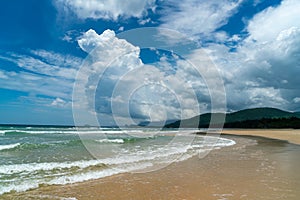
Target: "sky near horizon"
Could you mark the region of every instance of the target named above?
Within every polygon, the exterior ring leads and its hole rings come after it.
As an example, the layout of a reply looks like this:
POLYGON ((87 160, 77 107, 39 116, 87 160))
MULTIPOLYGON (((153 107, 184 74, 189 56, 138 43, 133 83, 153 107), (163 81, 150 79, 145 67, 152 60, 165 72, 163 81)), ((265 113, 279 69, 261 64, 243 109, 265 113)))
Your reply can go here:
POLYGON ((212 106, 211 94, 218 101, 220 90, 214 88, 213 80, 222 84, 226 100, 226 108, 215 106, 216 111, 233 111, 241 109, 257 107, 273 107, 291 111, 300 111, 300 80, 298 76, 300 71, 300 0, 294 0, 135 0, 129 1, 105 0, 29 0, 25 1, 7 0, 0 2, 0 96, 0 123, 23 124, 73 124, 72 108, 82 115, 81 123, 89 124, 89 115, 97 115, 100 121, 112 121, 110 117, 131 124, 126 120, 129 116, 138 122, 148 120, 157 121, 185 117, 192 117, 199 113, 211 112, 212 106), (160 38, 163 43, 183 48, 183 56, 167 49, 142 48, 149 38, 160 38), (193 69, 189 62, 198 64, 204 75, 193 69), (77 81, 78 89, 74 107, 74 85, 77 81), (142 29, 150 26, 155 29, 142 29), (124 111, 128 106, 129 114, 124 111), (135 29, 144 31, 130 31, 135 29), (193 44, 186 43, 193 40, 193 44))

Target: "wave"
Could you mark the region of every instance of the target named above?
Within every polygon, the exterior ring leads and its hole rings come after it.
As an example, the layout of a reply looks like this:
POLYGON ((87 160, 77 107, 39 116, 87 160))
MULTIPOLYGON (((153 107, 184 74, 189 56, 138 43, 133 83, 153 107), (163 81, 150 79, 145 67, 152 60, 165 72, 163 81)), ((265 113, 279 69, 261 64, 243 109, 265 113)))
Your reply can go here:
POLYGON ((161 157, 165 157, 166 158, 171 155, 176 154, 187 152, 187 148, 182 148, 174 147, 167 150, 160 149, 157 151, 145 151, 137 153, 136 155, 126 156, 128 154, 124 151, 124 155, 119 155, 112 157, 102 159, 94 160, 84 160, 68 162, 59 162, 37 163, 13 164, 0 166, 0 174, 6 174, 29 173, 39 171, 48 171, 71 168, 77 168, 82 169, 87 168, 93 166, 115 166, 124 164, 137 163, 144 161, 150 161, 156 158, 161 157))
POLYGON ((127 137, 128 138, 120 136, 119 138, 109 138, 99 139, 93 140, 99 143, 118 143, 116 144, 131 143, 136 142, 149 139, 155 139, 155 137, 127 137))
POLYGON ((95 140, 96 142, 103 143, 114 143, 123 144, 124 142, 124 140, 122 139, 98 139, 100 140, 95 140))
POLYGON ((31 134, 24 131, 15 130, 11 130, 7 131, 8 130, 4 131, 3 130, 2 135, 6 136, 13 135, 20 135, 23 134, 21 135, 31 134))
POLYGON ((18 145, 18 149, 23 150, 28 150, 41 149, 46 148, 50 146, 51 146, 51 144, 43 143, 38 144, 32 143, 25 143, 21 144, 19 147, 18 145))
MULTIPOLYGON (((116 136, 115 135, 110 138, 103 138, 96 140, 92 140, 93 143, 112 143, 121 144, 131 142, 137 142, 136 149, 134 145, 120 145, 120 151, 116 152, 108 157, 100 159, 85 159, 74 161, 56 162, 29 163, 17 164, 6 164, 0 165, 0 185, 3 184, 0 189, 0 195, 12 191, 25 191, 29 189, 36 188, 43 184, 66 184, 80 182, 104 177, 135 170, 141 170, 155 165, 186 160, 191 157, 198 154, 200 150, 206 151, 215 148, 220 148, 226 146, 235 145, 235 141, 223 138, 210 137, 206 136, 202 137, 199 136, 195 144, 187 145, 181 145, 180 141, 167 146, 160 145, 148 140, 153 138, 139 138, 116 136), (136 141, 144 140, 141 143, 136 141)), ((46 147, 50 145, 66 145, 77 146, 81 140, 54 141, 50 141, 50 143, 38 144, 22 143, 10 144, 11 147, 23 149, 32 148, 37 148, 46 147)), ((160 140, 160 135, 154 138, 160 140)), ((161 136, 163 141, 165 136, 161 136)))
POLYGON ((136 170, 150 166, 150 163, 146 164, 142 163, 138 165, 131 163, 131 165, 122 166, 118 166, 114 165, 109 167, 102 162, 109 162, 109 160, 82 160, 80 161, 67 162, 33 163, 22 164, 4 165, 0 166, 0 184, 4 183, 0 189, 0 195, 13 191, 22 192, 30 189, 37 188, 41 185, 46 184, 50 185, 57 184, 62 185, 66 184, 79 182, 106 177, 112 175, 136 170), (4 182, 1 183, 1 177, 6 177, 4 182), (44 179, 44 175, 46 175, 48 179, 44 179), (8 179, 7 177, 13 177, 8 179))
POLYGON ((61 131, 57 130, 55 131, 51 130, 43 131, 34 130, 30 131, 26 130, 4 130, 6 131, 2 131, 2 135, 8 136, 11 135, 18 135, 23 134, 21 135, 28 134, 76 134, 79 132, 75 131, 67 131, 59 130, 61 131))
POLYGON ((97 179, 121 173, 132 171, 151 166, 151 163, 143 163, 145 164, 137 165, 133 165, 125 167, 120 168, 120 167, 109 168, 99 171, 91 171, 75 174, 59 174, 59 176, 55 177, 51 180, 45 180, 38 178, 32 179, 34 180, 25 179, 20 182, 17 183, 13 180, 9 183, 0 188, 0 195, 11 192, 12 191, 21 192, 36 188, 37 188, 41 185, 62 185, 81 182, 89 180, 97 179))
POLYGON ((42 149, 50 147, 51 145, 55 145, 56 144, 46 143, 37 144, 31 143, 15 143, 17 144, 5 145, 0 145, 0 151, 3 150, 9 151, 13 151, 18 150, 16 151, 29 150, 42 149))
POLYGON ((13 149, 21 145, 20 143, 16 143, 14 144, 0 145, 0 151, 4 150, 13 149))
POLYGON ((0 174, 4 174, 8 175, 10 174, 25 173, 29 173, 39 171, 58 171, 61 169, 68 169, 75 168, 82 169, 93 166, 98 166, 100 165, 102 166, 106 165, 99 160, 80 160, 82 161, 64 162, 56 162, 40 163, 36 163, 16 164, 4 165, 0 166, 0 174))
POLYGON ((133 130, 129 129, 124 129, 102 128, 38 128, 30 127, 22 128, 18 129, 18 128, 13 127, 10 129, 4 129, 0 130, 0 135, 4 135, 9 136, 9 135, 28 134, 77 134, 81 135, 88 134, 104 134, 119 135, 117 134, 126 135, 131 135, 137 137, 144 137, 149 136, 149 137, 153 136, 153 132, 154 134, 161 133, 176 133, 179 131, 162 131, 159 129, 140 129, 142 130, 137 129, 133 130))
POLYGON ((7 151, 12 151, 19 150, 17 151, 24 150, 28 150, 43 149, 54 146, 59 145, 63 145, 61 146, 67 145, 72 146, 79 145, 83 144, 81 140, 68 140, 66 141, 53 141, 41 143, 20 143, 4 145, 0 145, 0 151, 4 150, 7 151))
POLYGON ((232 146, 236 144, 237 143, 233 140, 228 139, 224 138, 220 138, 211 136, 197 136, 204 138, 203 142, 202 142, 199 144, 192 144, 192 147, 195 148, 207 148, 208 150, 215 149, 219 149, 223 147, 230 146, 232 146))
MULTIPOLYGON (((161 163, 169 162, 170 160, 175 161, 183 161, 197 154, 197 150, 190 153, 186 153, 195 147, 191 146, 187 147, 179 147, 175 145, 167 149, 161 148, 155 151, 147 149, 141 152, 136 152, 136 154, 129 156, 124 151, 124 154, 108 158, 96 160, 84 160, 69 162, 60 162, 38 163, 14 164, 0 166, 0 176, 12 176, 16 175, 29 176, 36 176, 32 179, 20 179, 15 183, 13 179, 0 189, 0 195, 14 190, 19 192, 38 187, 42 184, 57 184, 61 185, 79 182, 101 178, 121 173, 129 172, 135 170, 141 170, 154 165, 153 161, 161 163), (48 178, 46 181, 43 174, 47 174, 48 178), (179 159, 175 159, 179 157, 179 159)), ((225 139, 221 139, 219 145, 220 146, 228 146, 234 143, 232 140, 225 139)))
POLYGON ((125 131, 119 130, 121 131, 103 130, 98 130, 100 129, 94 130, 88 130, 90 129, 82 130, 41 130, 19 130, 15 129, 17 130, 0 130, 0 135, 4 135, 7 136, 11 135, 28 134, 80 134, 98 134, 123 134, 138 133, 142 133, 144 132, 130 131, 125 131))

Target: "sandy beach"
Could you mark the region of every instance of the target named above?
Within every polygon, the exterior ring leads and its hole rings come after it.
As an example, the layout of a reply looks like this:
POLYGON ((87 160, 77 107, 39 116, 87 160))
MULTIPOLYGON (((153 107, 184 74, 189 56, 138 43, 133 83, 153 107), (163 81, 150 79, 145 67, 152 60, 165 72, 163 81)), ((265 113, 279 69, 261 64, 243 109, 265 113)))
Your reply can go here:
POLYGON ((300 72, 300 0, 134 0, 128 1, 108 0, 22 0, 16 1, 2 0, 0 4, 1 13, 0 54, 0 200, 206 200, 300 200, 300 79, 296 77, 300 72))
POLYGON ((300 151, 300 146, 292 143, 299 143, 299 131, 289 130, 224 130, 222 137, 232 139, 236 141, 236 145, 212 151, 205 157, 201 159, 196 156, 182 162, 175 162, 163 169, 147 173, 127 173, 85 182, 61 186, 62 185, 43 186, 27 192, 5 195, 3 199, 76 199, 80 200, 97 199, 189 199, 212 200, 233 200, 237 199, 248 200, 257 200, 278 199, 295 200, 299 199, 300 195, 299 186, 300 188, 300 161, 299 157, 300 151), (283 140, 274 140, 274 138, 279 139, 283 140))
POLYGON ((288 141, 288 142, 296 144, 300 144, 300 130, 298 129, 224 129, 221 134, 239 135, 243 136, 248 135, 253 136, 257 136, 275 139, 284 140, 288 141))

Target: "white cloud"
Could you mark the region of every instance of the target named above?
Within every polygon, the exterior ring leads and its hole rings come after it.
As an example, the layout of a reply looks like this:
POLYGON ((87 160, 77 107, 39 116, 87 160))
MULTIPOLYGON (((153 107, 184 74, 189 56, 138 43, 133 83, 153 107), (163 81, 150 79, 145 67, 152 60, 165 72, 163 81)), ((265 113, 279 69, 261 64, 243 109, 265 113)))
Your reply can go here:
POLYGON ((2 71, 0 71, 0 78, 3 79, 8 79, 8 76, 2 71))
POLYGON ((64 41, 68 42, 72 42, 73 38, 70 36, 66 34, 67 35, 64 35, 61 39, 64 41))
POLYGON ((23 55, 11 53, 4 57, 0 57, 2 59, 14 63, 19 67, 23 69, 17 72, 12 71, 0 70, 0 84, 2 88, 26 92, 39 95, 45 95, 51 97, 65 99, 71 99, 72 89, 77 70, 81 63, 81 59, 70 55, 64 55, 53 52, 42 50, 31 50, 30 53, 31 54, 23 55))
POLYGON ((1 57, 1 59, 9 61, 16 64, 19 67, 32 72, 44 75, 69 79, 74 79, 76 75, 77 69, 80 67, 82 59, 80 58, 69 55, 64 55, 53 52, 42 50, 32 50, 29 52, 33 55, 23 55, 11 53, 8 57, 1 57))
POLYGON ((249 89, 249 98, 251 106, 255 107, 259 107, 266 106, 266 105, 270 107, 279 107, 286 106, 288 102, 288 101, 283 98, 281 94, 280 89, 275 89, 271 87, 267 87, 269 88, 253 88, 249 89))
POLYGON ((296 97, 293 99, 294 103, 300 103, 300 97, 296 97))
POLYGON ((80 35, 79 32, 80 31, 74 30, 69 30, 65 32, 63 37, 59 38, 62 40, 70 43, 75 42, 76 42, 76 38, 80 35))
MULTIPOLYGON (((188 34, 184 34, 177 31, 174 31, 174 29, 162 28, 160 28, 156 31, 158 31, 159 35, 156 35, 156 39, 159 41, 162 46, 166 45, 166 47, 170 46, 173 47, 176 45, 180 46, 193 45, 198 41, 191 38, 189 37, 192 35, 188 34)), ((185 50, 186 52, 186 49, 185 50)))
POLYGON ((49 64, 54 65, 61 67, 66 67, 78 69, 81 64, 82 60, 81 58, 77 57, 67 54, 60 54, 52 51, 48 51, 40 49, 41 50, 32 50, 30 51, 33 55, 37 57, 43 61, 49 64))
POLYGON ((245 40, 241 40, 237 46, 236 51, 230 51, 229 47, 219 44, 211 44, 207 50, 221 70, 225 81, 228 99, 228 107, 238 109, 249 107, 262 106, 270 106, 288 109, 296 108, 295 99, 298 96, 300 81, 296 75, 300 73, 299 62, 300 64, 300 22, 299 15, 296 11, 300 10, 300 5, 299 1, 289 0, 284 0, 282 4, 275 8, 270 8, 258 14, 250 21, 247 28, 249 35, 245 40))
POLYGON ((300 7, 300 0, 285 0, 277 7, 271 7, 263 11, 255 16, 249 23, 247 29, 250 34, 249 40, 256 40, 260 42, 275 40, 282 32, 282 31, 290 29, 292 27, 300 27, 300 17, 299 13, 300 7))
POLYGON ((242 0, 212 0, 208 1, 190 0, 176 1, 178 0, 167 0, 165 2, 167 6, 165 6, 163 12, 163 17, 159 20, 163 21, 161 27, 173 29, 188 35, 193 36, 199 37, 199 35, 206 37, 211 37, 211 33, 212 33, 218 28, 227 23, 227 21, 231 15, 232 15, 236 12, 239 5, 241 4, 242 0))
POLYGON ((196 49, 190 53, 186 59, 194 65, 191 67, 187 67, 187 63, 181 63, 182 69, 183 71, 179 70, 178 74, 185 74, 186 80, 190 80, 193 88, 196 88, 196 92, 200 97, 199 101, 206 104, 210 104, 210 109, 203 111, 210 112, 225 112, 226 106, 226 97, 224 85, 219 69, 212 60, 210 56, 202 49, 196 49))
POLYGON ((152 21, 150 20, 152 19, 148 18, 146 19, 141 19, 138 21, 140 25, 144 25, 152 21))
POLYGON ((155 0, 136 0, 124 1, 112 0, 108 1, 102 0, 56 0, 58 7, 62 7, 61 10, 69 9, 73 12, 80 18, 84 19, 89 18, 100 19, 107 19, 116 20, 120 17, 128 18, 133 17, 141 18, 147 14, 147 9, 155 9, 155 0))
POLYGON ((70 102, 68 102, 60 98, 57 98, 53 100, 50 105, 56 107, 63 107, 61 108, 69 107, 70 106, 70 102))
MULTIPOLYGON (((139 58, 140 49, 132 45, 126 41, 115 37, 115 33, 113 31, 109 30, 104 31, 100 36, 93 30, 89 30, 77 41, 82 50, 86 51, 89 55, 83 63, 83 67, 79 71, 79 75, 76 80, 76 88, 73 99, 74 107, 81 109, 80 113, 91 113, 91 117, 94 117, 95 109, 104 113, 110 112, 110 107, 108 102, 112 96, 112 91, 113 87, 116 82, 118 77, 130 70, 143 64, 139 58), (97 98, 97 101, 102 101, 95 107, 95 96, 97 87, 105 87, 97 98), (102 83, 99 83, 100 79, 104 77, 104 72, 112 74, 106 75, 108 79, 102 79, 102 83), (120 58, 121 55, 125 55, 124 57, 120 58)), ((88 121, 88 116, 85 116, 86 120, 88 121)))
POLYGON ((16 61, 17 65, 22 68, 39 74, 51 76, 64 78, 69 79, 74 79, 74 78, 76 74, 76 69, 69 68, 52 65, 46 63, 38 59, 32 57, 24 56, 19 56, 16 61))
POLYGON ((70 99, 72 91, 73 81, 57 78, 51 77, 47 77, 31 73, 21 71, 17 73, 16 72, 0 71, 2 73, 8 78, 4 79, 0 79, 1 88, 26 92, 35 94, 44 95, 52 97, 59 97, 63 98, 70 99))
POLYGON ((105 60, 111 62, 115 59, 116 59, 116 56, 121 55, 125 53, 131 52, 135 55, 139 55, 139 48, 134 46, 126 41, 126 40, 116 38, 115 35, 114 31, 110 30, 108 30, 104 31, 101 35, 98 35, 94 30, 90 29, 78 40, 78 45, 79 43, 80 48, 88 53, 92 53, 90 52, 95 49, 98 52, 93 52, 92 56, 93 55, 97 53, 97 56, 102 57, 102 62, 104 58, 105 60))
POLYGON ((50 97, 42 97, 37 95, 33 93, 31 93, 27 96, 22 96, 18 97, 19 102, 15 104, 17 104, 20 102, 24 105, 36 106, 40 107, 40 106, 56 108, 65 108, 69 107, 69 109, 71 104, 69 101, 59 98, 54 98, 54 99, 50 97))
MULTIPOLYGON (((77 89, 74 96, 74 106, 78 108, 87 109, 97 112, 103 120, 108 119, 108 115, 112 113, 116 114, 115 119, 122 119, 122 121, 131 124, 127 119, 131 117, 139 119, 151 119, 155 121, 178 118, 186 118, 191 117, 199 113, 197 107, 199 98, 209 99, 209 93, 201 91, 205 86, 204 82, 200 82, 201 76, 193 73, 196 71, 188 68, 194 68, 188 62, 181 60, 177 55, 171 55, 172 65, 168 59, 164 57, 154 65, 145 65, 139 57, 140 49, 123 39, 116 38, 114 31, 108 30, 104 31, 100 36, 94 30, 88 30, 77 43, 84 51, 89 52, 89 57, 84 63, 80 71, 77 81, 77 89), (161 112, 154 112, 157 107, 161 112)), ((207 102, 202 102, 199 107, 207 109, 207 102)), ((82 111, 86 113, 89 111, 82 111)))

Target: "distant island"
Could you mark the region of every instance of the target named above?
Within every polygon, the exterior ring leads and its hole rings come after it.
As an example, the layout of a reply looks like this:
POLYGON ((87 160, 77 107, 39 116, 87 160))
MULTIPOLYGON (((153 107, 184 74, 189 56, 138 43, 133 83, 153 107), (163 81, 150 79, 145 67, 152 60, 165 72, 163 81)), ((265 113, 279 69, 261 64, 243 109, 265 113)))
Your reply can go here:
MULTIPOLYGON (((229 113, 214 113, 216 120, 215 124, 211 124, 211 126, 216 126, 221 125, 225 116, 224 128, 255 128, 259 129, 278 128, 289 128, 300 129, 300 112, 291 112, 285 111, 275 108, 270 108, 266 107, 264 108, 258 108, 246 109, 235 112, 229 113)), ((207 113, 187 119, 182 120, 178 120, 174 122, 166 124, 164 128, 180 128, 178 127, 187 128, 208 128, 210 124, 212 113, 207 113)))

